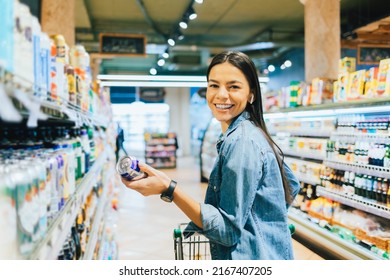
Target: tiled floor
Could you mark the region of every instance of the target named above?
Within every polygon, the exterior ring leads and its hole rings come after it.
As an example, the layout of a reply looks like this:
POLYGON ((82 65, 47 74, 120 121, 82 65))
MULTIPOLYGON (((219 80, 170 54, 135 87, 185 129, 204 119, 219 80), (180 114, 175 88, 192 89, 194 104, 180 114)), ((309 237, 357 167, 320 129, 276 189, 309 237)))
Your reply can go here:
MULTIPOLYGON (((120 190, 119 207, 119 217, 117 225, 116 236, 118 243, 118 260, 174 260, 174 251, 173 230, 179 223, 188 221, 187 217, 173 204, 162 202, 158 196, 144 197, 136 192, 121 186, 120 190)), ((194 198, 200 201, 203 200, 206 184, 200 183, 199 176, 199 165, 193 157, 187 158, 178 158, 177 168, 164 170, 171 177, 178 181, 178 186, 184 190, 194 198)), ((295 256, 297 260, 317 260, 323 259, 299 243, 294 241, 295 256)))

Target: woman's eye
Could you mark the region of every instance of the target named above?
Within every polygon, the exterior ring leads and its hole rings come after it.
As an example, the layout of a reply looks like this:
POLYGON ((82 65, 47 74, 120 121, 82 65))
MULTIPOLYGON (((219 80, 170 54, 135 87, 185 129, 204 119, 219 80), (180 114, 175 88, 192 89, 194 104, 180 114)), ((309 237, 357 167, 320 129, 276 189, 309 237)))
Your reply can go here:
POLYGON ((216 84, 209 84, 209 87, 212 88, 216 88, 219 86, 216 84))

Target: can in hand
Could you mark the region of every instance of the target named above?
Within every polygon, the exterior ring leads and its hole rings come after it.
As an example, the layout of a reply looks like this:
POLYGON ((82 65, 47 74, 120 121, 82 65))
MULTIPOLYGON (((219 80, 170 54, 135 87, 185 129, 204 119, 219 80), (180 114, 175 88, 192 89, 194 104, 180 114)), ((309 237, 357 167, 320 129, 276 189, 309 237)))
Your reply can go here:
POLYGON ((116 169, 119 174, 126 180, 129 181, 142 179, 142 178, 146 177, 146 174, 139 169, 138 162, 139 162, 135 157, 126 155, 126 156, 121 157, 118 161, 116 165, 116 169))

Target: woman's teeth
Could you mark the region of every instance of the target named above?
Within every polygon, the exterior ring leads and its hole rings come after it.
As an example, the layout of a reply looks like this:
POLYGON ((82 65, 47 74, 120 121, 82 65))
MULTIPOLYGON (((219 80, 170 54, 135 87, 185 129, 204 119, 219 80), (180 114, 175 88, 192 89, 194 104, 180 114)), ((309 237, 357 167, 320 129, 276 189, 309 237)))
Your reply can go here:
POLYGON ((231 104, 216 104, 216 108, 219 109, 229 109, 234 106, 231 104))

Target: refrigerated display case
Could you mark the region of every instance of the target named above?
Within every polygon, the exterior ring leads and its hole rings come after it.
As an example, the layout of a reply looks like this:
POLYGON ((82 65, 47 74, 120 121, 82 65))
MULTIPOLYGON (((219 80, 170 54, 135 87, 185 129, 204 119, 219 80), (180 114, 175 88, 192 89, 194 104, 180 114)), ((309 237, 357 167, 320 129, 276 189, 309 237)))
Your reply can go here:
POLYGON ((390 177, 390 171, 386 158, 390 155, 389 144, 390 135, 389 124, 390 98, 377 98, 308 107, 285 109, 279 112, 266 114, 267 127, 284 152, 286 160, 301 182, 302 189, 289 213, 289 218, 296 226, 297 232, 294 237, 328 258, 341 259, 389 259, 390 243, 390 210, 388 198, 388 185, 387 181, 390 177))

